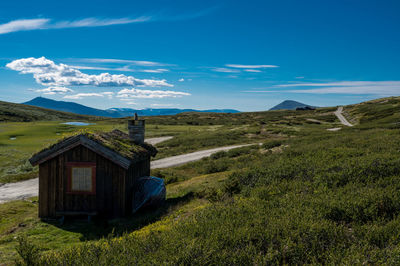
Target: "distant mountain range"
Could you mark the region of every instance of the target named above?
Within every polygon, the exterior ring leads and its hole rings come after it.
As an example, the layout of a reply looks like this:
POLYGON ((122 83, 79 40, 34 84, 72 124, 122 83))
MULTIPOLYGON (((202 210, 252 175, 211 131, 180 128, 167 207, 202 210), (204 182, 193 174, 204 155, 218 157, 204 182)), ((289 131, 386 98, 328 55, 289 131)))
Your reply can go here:
POLYGON ((291 100, 286 100, 281 103, 275 106, 268 110, 271 110, 269 111, 276 110, 296 110, 296 108, 300 108, 309 107, 314 108, 316 107, 312 106, 306 104, 291 100))
POLYGON ((214 109, 206 110, 184 109, 169 108, 161 109, 149 109, 151 108, 143 109, 119 108, 112 108, 104 110, 93 108, 83 105, 72 102, 62 101, 58 101, 42 97, 37 97, 23 104, 66 112, 68 112, 83 115, 99 116, 117 118, 123 117, 132 116, 136 113, 141 116, 173 115, 185 112, 202 112, 225 113, 238 113, 239 111, 231 109, 214 109))

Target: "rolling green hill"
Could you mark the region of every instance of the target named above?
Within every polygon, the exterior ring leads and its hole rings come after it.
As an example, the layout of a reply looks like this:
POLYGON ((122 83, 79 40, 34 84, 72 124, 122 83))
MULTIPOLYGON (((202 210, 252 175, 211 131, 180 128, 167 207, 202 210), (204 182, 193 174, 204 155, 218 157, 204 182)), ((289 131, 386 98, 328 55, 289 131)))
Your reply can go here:
MULTIPOLYGON (((208 158, 176 167, 151 171, 152 175, 164 178, 167 185, 167 200, 161 208, 144 210, 128 218, 110 221, 99 220, 92 223, 68 220, 63 226, 56 221, 40 221, 37 217, 37 200, 9 202, 0 206, 0 217, 5 217, 0 226, 0 258, 9 263, 18 256, 15 247, 25 260, 41 265, 153 265, 191 265, 270 265, 283 264, 400 265, 400 162, 398 154, 400 148, 398 96, 344 107, 346 117, 355 123, 355 127, 343 127, 333 115, 334 108, 322 108, 311 111, 281 111, 235 114, 182 114, 174 116, 149 118, 148 128, 154 133, 165 134, 167 130, 182 130, 174 138, 158 146, 162 154, 217 145, 230 141, 246 141, 263 144, 217 153, 208 158), (342 127, 340 131, 327 131, 333 127, 342 127)), ((121 125, 124 120, 106 120, 121 125)))
POLYGON ((79 115, 71 113, 57 111, 38 107, 21 104, 0 101, 0 122, 18 122, 43 121, 78 120, 96 120, 101 119, 98 117, 94 117, 83 115, 79 115))
POLYGON ((345 106, 345 114, 353 123, 362 125, 363 126, 373 126, 396 127, 400 127, 400 97, 387 97, 364 102, 357 104, 345 106))
POLYGON ((277 110, 296 110, 296 108, 312 107, 313 108, 312 106, 299 102, 291 100, 285 100, 279 104, 269 109, 270 111, 277 110))

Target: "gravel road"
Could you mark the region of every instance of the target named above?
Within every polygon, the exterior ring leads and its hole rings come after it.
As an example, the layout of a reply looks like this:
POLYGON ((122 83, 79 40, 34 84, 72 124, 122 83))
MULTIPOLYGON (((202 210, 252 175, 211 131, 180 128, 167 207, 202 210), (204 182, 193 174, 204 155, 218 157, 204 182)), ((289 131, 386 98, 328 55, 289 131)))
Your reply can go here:
POLYGON ((255 144, 245 144, 243 145, 236 145, 216 148, 212 149, 204 150, 186 154, 174 156, 162 159, 156 160, 151 162, 151 167, 152 169, 163 168, 172 167, 199 160, 205 157, 207 157, 217 152, 222 151, 226 151, 237 148, 254 145, 255 144))
POLYGON ((342 115, 343 109, 343 107, 341 106, 339 107, 338 107, 337 111, 334 112, 334 113, 343 125, 351 127, 353 126, 352 124, 348 122, 346 118, 342 115))
POLYGON ((37 196, 38 192, 38 178, 34 178, 36 179, 32 179, 20 182, 3 184, 0 188, 0 204, 5 202, 8 201, 22 199, 37 196))
MULTIPOLYGON (((16 183, 0 184, 0 204, 9 201, 22 199, 32 197, 38 195, 38 178, 34 178, 36 179, 32 179, 16 183)), ((227 151, 236 148, 253 145, 255 144, 247 144, 243 145, 237 145, 217 148, 200 151, 182 155, 174 156, 158 160, 152 161, 151 164, 152 169, 159 168, 164 168, 171 167, 202 159, 202 158, 207 157, 217 152, 222 151, 227 151)), ((152 140, 147 138, 146 142, 155 144, 153 142, 149 142, 152 140)), ((156 141, 155 143, 160 143, 161 141, 156 141)), ((167 137, 163 137, 165 141, 167 137)), ((156 138, 159 140, 160 138, 156 138)))
POLYGON ((165 137, 149 138, 144 141, 152 145, 155 145, 162 142, 169 140, 173 138, 173 136, 163 136, 165 137))

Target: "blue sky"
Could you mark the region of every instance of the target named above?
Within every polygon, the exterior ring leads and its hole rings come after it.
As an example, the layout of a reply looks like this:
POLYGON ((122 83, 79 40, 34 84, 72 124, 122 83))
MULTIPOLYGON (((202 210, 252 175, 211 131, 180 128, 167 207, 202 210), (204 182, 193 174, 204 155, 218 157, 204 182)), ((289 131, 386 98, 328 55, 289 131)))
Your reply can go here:
POLYGON ((23 102, 39 96, 60 100, 72 101, 102 109, 114 107, 145 108, 232 108, 244 111, 266 110, 287 98, 318 106, 329 106, 359 102, 370 99, 400 94, 400 33, 400 1, 378 0, 346 0, 214 1, 171 1, 167 0, 129 1, 43 1, 11 1, 5 0, 0 2, 0 101, 23 102))

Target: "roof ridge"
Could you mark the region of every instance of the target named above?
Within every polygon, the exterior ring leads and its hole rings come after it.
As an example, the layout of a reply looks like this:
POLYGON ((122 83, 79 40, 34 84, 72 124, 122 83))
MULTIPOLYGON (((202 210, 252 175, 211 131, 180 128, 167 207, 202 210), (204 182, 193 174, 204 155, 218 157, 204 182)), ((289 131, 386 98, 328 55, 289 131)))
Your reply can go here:
POLYGON ((150 156, 155 156, 157 152, 156 148, 150 144, 146 143, 140 144, 136 144, 130 139, 128 134, 118 129, 107 132, 97 132, 93 133, 89 132, 81 132, 75 135, 63 139, 33 155, 29 161, 34 165, 39 164, 71 149, 79 145, 82 145, 103 156, 124 168, 128 168, 131 163, 150 156))

